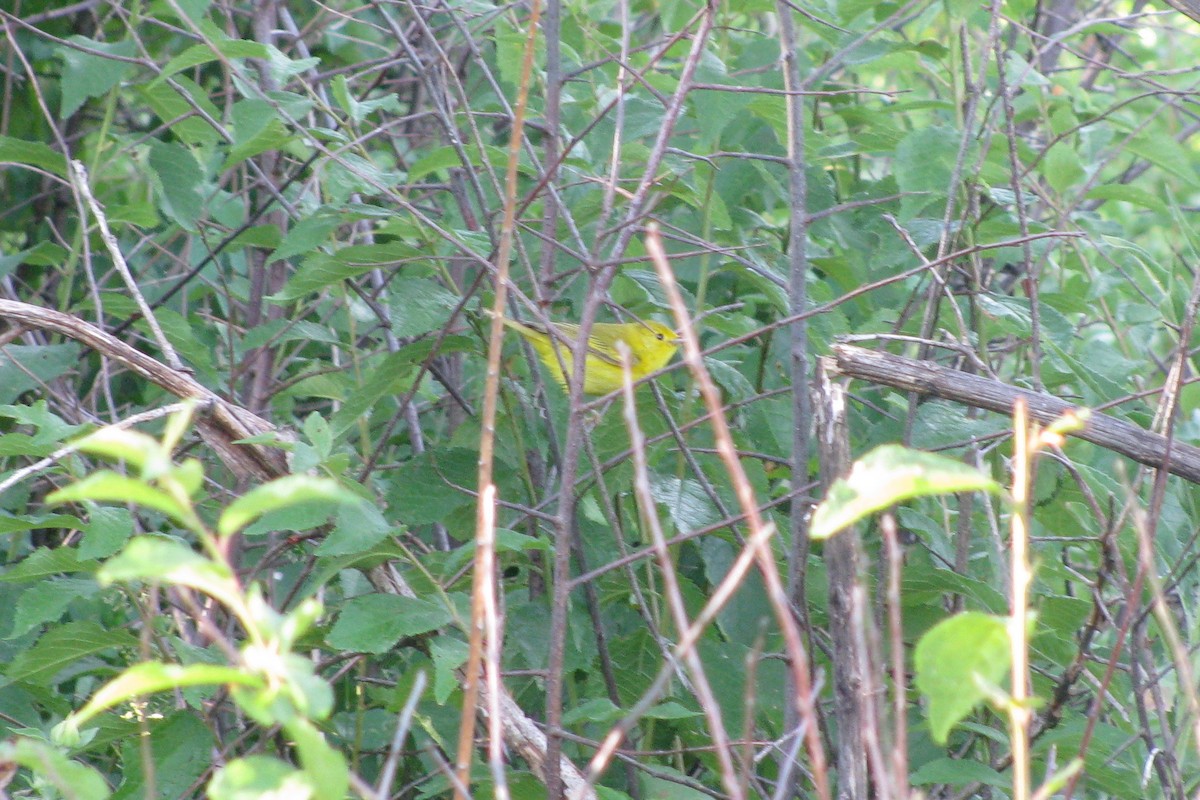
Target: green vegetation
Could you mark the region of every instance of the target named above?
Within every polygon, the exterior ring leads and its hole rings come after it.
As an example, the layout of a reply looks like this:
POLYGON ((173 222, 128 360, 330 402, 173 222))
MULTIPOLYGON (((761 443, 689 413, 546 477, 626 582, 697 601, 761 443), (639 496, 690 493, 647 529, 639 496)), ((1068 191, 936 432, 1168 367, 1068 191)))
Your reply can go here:
POLYGON ((1199 23, 1137 4, 726 1, 387 2, 20 0, 1 11, 0 199, 0 523, 6 547, 0 582, 0 780, 11 798, 581 798, 687 800, 709 797, 1192 797, 1200 787, 1200 704, 1195 673, 1200 419, 1191 341, 1200 304, 1196 90, 1199 23), (489 311, 535 323, 665 323, 684 340, 666 373, 602 399, 559 384, 554 369, 489 311), (1012 399, 1024 392, 1032 421, 1013 420, 1012 399))

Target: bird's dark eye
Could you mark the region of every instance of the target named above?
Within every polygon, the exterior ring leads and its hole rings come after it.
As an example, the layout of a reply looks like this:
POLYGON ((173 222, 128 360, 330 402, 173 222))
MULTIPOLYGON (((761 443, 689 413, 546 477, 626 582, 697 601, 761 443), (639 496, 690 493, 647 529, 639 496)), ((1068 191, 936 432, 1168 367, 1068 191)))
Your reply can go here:
POLYGON ((656 334, 656 338, 661 341, 665 339, 665 335, 661 333, 657 333, 659 334, 656 334))

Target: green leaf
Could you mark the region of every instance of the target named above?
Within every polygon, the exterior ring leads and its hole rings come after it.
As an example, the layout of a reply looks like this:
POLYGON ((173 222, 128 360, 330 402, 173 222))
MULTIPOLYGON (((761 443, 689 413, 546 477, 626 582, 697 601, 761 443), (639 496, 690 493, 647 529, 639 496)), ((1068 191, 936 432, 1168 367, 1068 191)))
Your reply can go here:
POLYGON ((979 783, 1004 789, 1011 787, 1011 780, 985 763, 969 759, 937 758, 918 767, 908 781, 913 785, 944 784, 958 786, 979 783))
POLYGON ((965 717, 979 704, 992 695, 992 687, 997 685, 1010 668, 1010 644, 1006 618, 975 612, 965 612, 944 620, 922 636, 917 645, 914 656, 917 687, 928 703, 928 714, 932 737, 940 744, 945 744, 951 728, 965 717))
MULTIPOLYGON (((355 122, 361 122, 376 111, 385 110, 400 113, 401 109, 399 96, 389 92, 380 97, 369 100, 360 100, 353 95, 345 75, 337 75, 333 81, 333 94, 339 105, 355 122)), ((410 176, 409 181, 416 183, 416 179, 410 176)))
POLYGON ((45 391, 46 384, 79 367, 80 349, 76 344, 50 345, 19 345, 7 344, 0 351, 0 403, 10 403, 29 390, 45 391))
POLYGON ((681 531, 689 531, 704 527, 717 521, 721 517, 712 499, 697 480, 689 478, 651 476, 651 491, 654 501, 665 508, 676 528, 681 531))
POLYGON ((61 80, 62 94, 59 118, 65 119, 74 114, 86 100, 101 96, 120 83, 134 71, 135 65, 126 61, 108 57, 131 58, 137 56, 137 49, 132 39, 116 43, 99 42, 77 35, 66 39, 72 46, 64 45, 58 49, 58 55, 65 61, 61 80))
POLYGON ((1168 205, 1159 197, 1141 188, 1124 184, 1104 184, 1091 188, 1085 196, 1088 199, 1114 200, 1140 206, 1164 215, 1169 213, 1168 205))
POLYGON ((284 724, 284 729, 296 745, 304 772, 315 789, 317 798, 344 798, 349 788, 349 770, 344 757, 340 752, 329 745, 319 730, 306 720, 296 719, 284 724))
MULTIPOLYGON (((62 514, 36 514, 17 517, 0 516, 0 534, 4 534, 46 528, 75 528, 81 525, 80 519, 72 515, 62 514)), ((73 552, 68 548, 60 548, 67 553, 73 552)), ((4 576, 0 576, 0 580, 6 579, 8 572, 4 576)))
MULTIPOLYGON (((907 135, 897 148, 895 161, 896 181, 901 191, 911 194, 902 200, 903 218, 906 222, 920 215, 923 210, 930 207, 940 208, 956 165, 961 143, 961 132, 956 129, 947 127, 930 126, 920 128, 907 135)), ((967 156, 967 162, 972 161, 977 147, 973 145, 967 156)))
POLYGON ((100 470, 69 486, 51 493, 47 498, 47 502, 52 504, 85 501, 132 503, 159 511, 182 523, 186 523, 190 519, 188 510, 167 493, 154 487, 142 480, 124 476, 108 470, 100 470))
POLYGON ((59 574, 94 570, 97 564, 93 561, 83 561, 74 549, 67 547, 39 548, 19 563, 6 569, 0 576, 0 581, 16 583, 42 579, 59 574))
POLYGON ((427 278, 401 276, 391 280, 391 301, 389 305, 389 317, 394 335, 401 337, 413 337, 441 329, 446 323, 460 300, 457 296, 443 288, 437 281, 427 278))
POLYGON ((239 595, 238 583, 224 564, 208 559, 178 541, 160 537, 141 536, 132 540, 119 555, 110 560, 102 567, 97 576, 102 585, 139 580, 160 582, 187 586, 206 593, 230 606, 237 604, 239 595))
POLYGON ((428 152, 411 166, 408 173, 408 180, 415 182, 433 173, 452 168, 464 166, 457 150, 451 146, 447 145, 428 152))
POLYGON ((109 506, 93 506, 89 511, 88 520, 84 528, 84 537, 78 549, 78 554, 81 559, 107 558, 120 550, 133 534, 135 527, 134 516, 128 508, 109 506))
POLYGON ((310 252, 326 242, 329 235, 342 221, 339 217, 333 215, 317 214, 305 218, 292 225, 275 251, 268 257, 267 261, 287 260, 301 254, 310 252))
POLYGON ((316 797, 316 789, 307 775, 293 766, 271 756, 254 755, 243 758, 233 759, 217 771, 207 788, 207 796, 212 800, 257 800, 270 797, 287 798, 291 800, 310 800, 316 797))
POLYGON ((44 143, 23 140, 7 136, 0 136, 0 161, 33 166, 41 168, 61 177, 67 177, 66 159, 63 155, 44 143))
POLYGON ((222 35, 210 39, 203 44, 194 45, 175 56, 164 66, 155 78, 157 82, 188 69, 218 60, 222 55, 228 58, 266 58, 269 53, 269 47, 260 43, 244 40, 227 38, 222 35))
POLYGON ((15 609, 12 613, 12 629, 2 638, 11 639, 22 636, 42 624, 58 620, 70 604, 81 598, 93 597, 98 590, 94 579, 66 578, 44 580, 30 587, 21 593, 15 609))
POLYGON ((563 724, 568 725, 577 725, 581 723, 588 723, 609 724, 622 718, 625 712, 606 697, 596 697, 582 703, 563 715, 563 724))
POLYGON ((364 501, 345 504, 339 508, 333 529, 317 548, 315 553, 319 556, 330 556, 349 555, 368 551, 376 544, 386 538, 394 529, 377 507, 364 501))
MULTIPOLYGON (((213 732, 208 726, 209 719, 199 711, 186 708, 175 711, 147 714, 138 719, 144 735, 124 735, 119 742, 124 777, 115 800, 134 800, 151 796, 177 798, 195 796, 195 788, 212 768, 211 749, 217 745, 213 732), (157 793, 152 796, 148 791, 152 785, 157 793)), ((180 693, 203 697, 205 703, 216 692, 212 689, 208 694, 184 688, 180 693)), ((97 740, 107 731, 109 719, 98 723, 97 740)))
POLYGON ((430 644, 430 655, 433 661, 435 670, 433 690, 434 701, 443 706, 454 691, 460 686, 456 671, 467 662, 469 654, 469 644, 460 639, 445 635, 433 638, 430 644))
POLYGON ((222 168, 226 170, 245 160, 268 150, 280 149, 290 140, 290 135, 277 110, 265 100, 252 99, 241 101, 235 104, 231 112, 233 127, 234 142, 222 168))
POLYGON ((970 491, 984 491, 999 495, 1003 488, 988 476, 956 460, 895 445, 882 445, 855 462, 848 477, 835 481, 812 517, 812 536, 817 539, 827 538, 869 515, 901 502, 919 497, 970 491))
MULTIPOLYGON (((523 71, 526 46, 529 35, 528 30, 514 26, 507 18, 498 18, 495 30, 496 61, 501 79, 512 86, 518 85, 523 71)), ((545 52, 544 37, 536 36, 534 42, 535 55, 532 75, 536 76, 544 68, 545 52)))
MULTIPOLYGON (((95 769, 70 759, 49 743, 22 736, 0 741, 0 763, 18 765, 27 769, 42 783, 52 786, 67 800, 105 800, 111 795, 103 777, 95 769)), ((37 795, 44 797, 51 796, 44 788, 37 795)))
POLYGON ((113 427, 103 427, 75 442, 76 448, 83 452, 101 456, 112 461, 123 461, 135 467, 144 473, 149 471, 159 475, 169 468, 169 455, 163 452, 163 447, 156 439, 138 431, 113 427))
POLYGON ((180 665, 155 662, 144 662, 131 667, 97 691, 81 709, 70 716, 67 721, 76 727, 80 727, 97 714, 134 698, 178 688, 211 685, 233 685, 256 687, 263 685, 261 677, 242 667, 205 664, 180 665))
POLYGON ((689 709, 674 701, 669 701, 655 706, 648 710, 643 716, 644 718, 669 720, 688 719, 697 719, 703 716, 702 711, 689 709))
POLYGON ((229 505, 221 515, 218 524, 218 532, 225 537, 234 533, 262 515, 272 511, 299 506, 313 506, 312 512, 314 516, 327 517, 334 505, 359 501, 358 497, 330 479, 312 477, 305 475, 291 475, 270 482, 255 488, 229 505))
POLYGON ((402 637, 419 635, 442 627, 452 620, 450 613, 442 606, 426 600, 383 594, 372 594, 351 599, 344 607, 328 636, 329 645, 336 649, 372 653, 384 653, 391 649, 402 637))
POLYGON ((208 119, 220 119, 224 116, 215 106, 204 91, 186 76, 179 74, 172 78, 172 85, 156 82, 139 86, 138 92, 159 118, 185 145, 210 146, 222 140, 220 134, 202 117, 196 113, 196 109, 206 112, 208 119), (188 93, 187 99, 180 96, 179 91, 188 93))
POLYGON ((1060 194, 1068 192, 1085 177, 1085 171, 1078 155, 1068 142, 1063 141, 1056 144, 1047 152, 1040 165, 1040 170, 1051 187, 1060 194))
POLYGON ((158 179, 160 206, 163 212, 186 230, 193 232, 197 231, 196 223, 203 211, 203 200, 201 194, 203 175, 196 160, 185 146, 175 143, 165 143, 155 140, 150 143, 149 165, 158 179))
POLYGON ((335 253, 316 253, 308 257, 279 293, 270 298, 277 302, 285 302, 301 298, 347 279, 353 278, 380 267, 391 266, 417 256, 417 250, 398 241, 379 244, 344 247, 335 253))
POLYGON ((657 765, 654 775, 644 774, 639 775, 641 786, 641 796, 658 800, 708 800, 711 795, 689 786, 690 779, 687 775, 671 768, 657 765))
POLYGON ((18 653, 3 672, 9 680, 48 686, 59 673, 81 660, 114 649, 137 647, 137 638, 124 630, 107 629, 91 621, 77 621, 50 628, 33 647, 18 653))
POLYGON ((478 453, 472 450, 453 448, 444 448, 419 455, 397 470, 388 499, 399 520, 407 525, 417 525, 443 521, 448 513, 473 502, 473 498, 459 487, 473 486, 477 475, 478 453))

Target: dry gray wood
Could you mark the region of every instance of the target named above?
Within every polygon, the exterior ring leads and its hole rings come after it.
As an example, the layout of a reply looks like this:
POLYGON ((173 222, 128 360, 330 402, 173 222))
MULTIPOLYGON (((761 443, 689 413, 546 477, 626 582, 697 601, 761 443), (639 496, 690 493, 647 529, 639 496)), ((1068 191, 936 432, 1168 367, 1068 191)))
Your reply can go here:
POLYGON ((243 408, 228 403, 184 372, 170 367, 85 321, 69 314, 21 302, 0 300, 0 317, 23 327, 52 331, 79 342, 120 363, 140 377, 181 398, 192 398, 202 401, 194 422, 201 437, 237 476, 268 480, 288 473, 282 450, 258 445, 235 444, 240 440, 272 431, 274 426, 243 408))
MULTIPOLYGON (((845 344, 834 344, 833 355, 823 359, 832 373, 1010 415, 1017 397, 1025 398, 1031 418, 1047 425, 1066 413, 1081 407, 1058 398, 935 364, 845 344)), ((1169 443, 1165 437, 1102 413, 1093 410, 1082 428, 1069 434, 1125 456, 1148 467, 1165 468, 1171 473, 1194 483, 1200 483, 1200 448, 1174 441, 1169 443)))
MULTIPOLYGON (((868 774, 869 743, 866 734, 871 722, 879 720, 878 709, 869 707, 878 700, 868 688, 872 682, 864 672, 871 663, 870 654, 864 651, 867 638, 857 630, 871 618, 856 602, 856 588, 867 583, 861 572, 863 563, 861 535, 857 527, 853 526, 826 542, 823 555, 827 566, 830 628, 833 655, 834 715, 837 723, 836 762, 838 781, 838 800, 865 800, 871 796, 868 774)), ((845 388, 830 381, 827 367, 823 365, 817 372, 814 409, 820 466, 820 481, 824 491, 850 471, 851 461, 846 414, 845 388)))

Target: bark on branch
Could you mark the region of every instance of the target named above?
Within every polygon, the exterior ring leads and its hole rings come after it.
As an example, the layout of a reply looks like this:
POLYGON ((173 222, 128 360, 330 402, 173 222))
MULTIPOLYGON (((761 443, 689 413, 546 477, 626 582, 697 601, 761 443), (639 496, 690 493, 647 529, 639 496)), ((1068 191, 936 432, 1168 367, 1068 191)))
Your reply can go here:
MULTIPOLYGON (((1058 398, 935 364, 844 344, 835 344, 832 356, 826 357, 826 368, 833 373, 1009 415, 1015 400, 1021 396, 1027 401, 1030 417, 1043 424, 1047 424, 1079 406, 1058 398)), ((1174 441, 1103 413, 1092 411, 1084 426, 1072 435, 1113 451, 1151 468, 1165 468, 1171 473, 1194 483, 1200 483, 1200 448, 1174 441)))
POLYGON ((274 431, 273 425, 248 411, 228 402, 196 381, 185 372, 172 368, 75 316, 54 310, 16 301, 0 300, 0 317, 23 327, 52 331, 79 342, 122 365, 140 377, 182 399, 195 398, 203 405, 195 419, 197 429, 203 439, 236 475, 265 481, 288 473, 284 452, 278 449, 254 444, 235 444, 240 440, 274 431))

